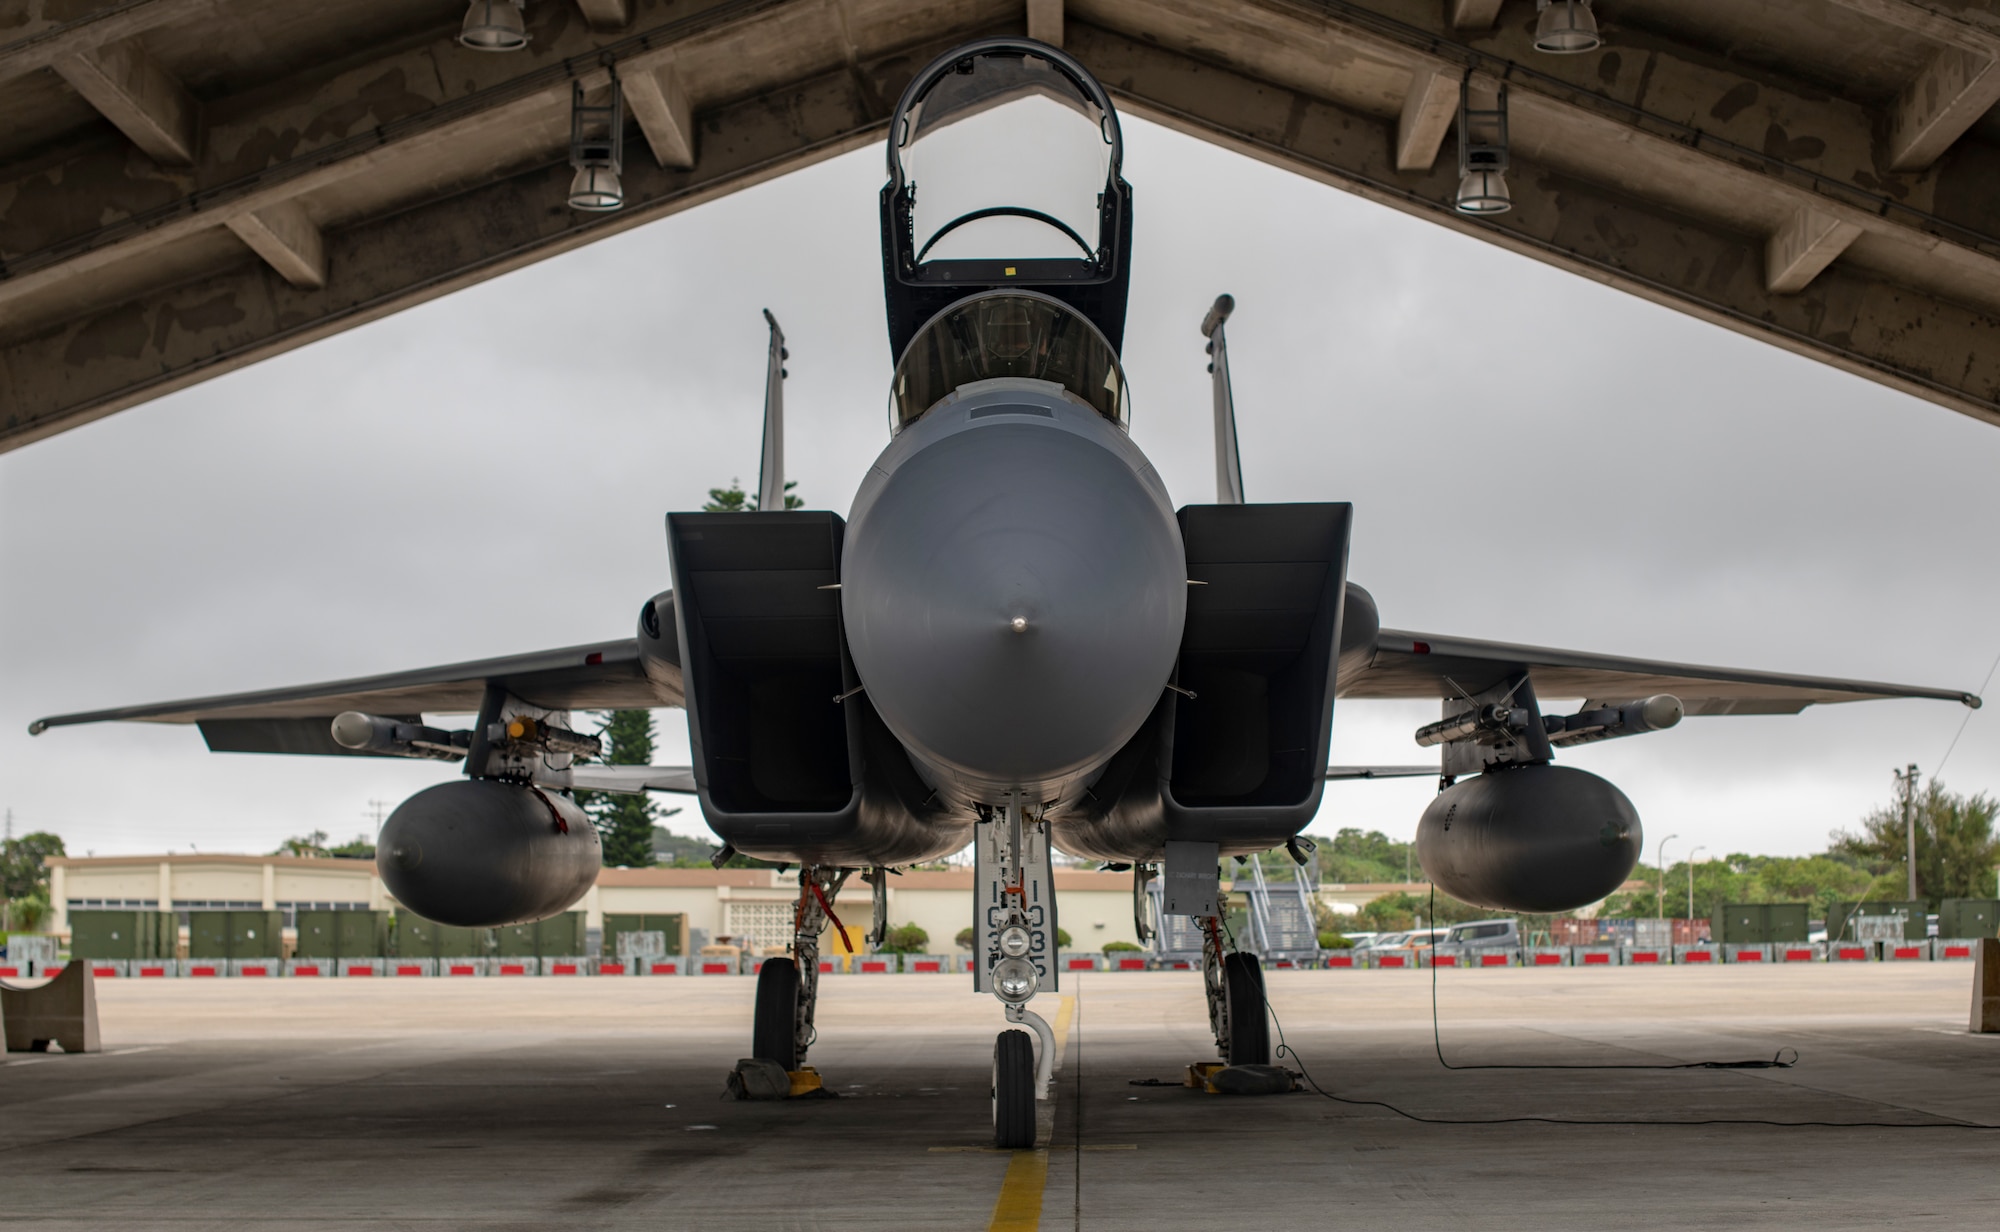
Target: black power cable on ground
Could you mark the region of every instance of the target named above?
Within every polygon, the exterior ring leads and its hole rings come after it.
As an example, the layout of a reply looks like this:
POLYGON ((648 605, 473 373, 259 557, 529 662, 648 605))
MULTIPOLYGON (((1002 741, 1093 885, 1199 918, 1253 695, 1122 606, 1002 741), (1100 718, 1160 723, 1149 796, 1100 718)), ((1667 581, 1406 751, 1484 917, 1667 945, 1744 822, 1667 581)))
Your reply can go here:
MULTIPOLYGON (((1339 1096, 1319 1086, 1295 1048, 1289 1045, 1281 1023, 1260 983, 1260 997, 1280 1040, 1274 1054, 1293 1063, 1312 1092, 1331 1101, 1353 1106, 1379 1107, 1416 1123, 1453 1126, 1536 1124, 1584 1126, 1683 1127, 1742 1125, 1784 1128, 1875 1129, 1936 1129, 1992 1131, 2000 1127, 1949 1119, 1922 1122, 1838 1121, 1803 1120, 1785 1121, 1763 1118, 1710 1118, 1688 1119, 1639 1118, 1572 1118, 1541 1116, 1478 1118, 1432 1117, 1414 1113, 1386 1101, 1339 1096)), ((1781 1061, 1783 1050, 1771 1061, 1678 1063, 1661 1065, 1452 1065, 1444 1061, 1438 1029, 1435 988, 1436 968, 1432 966, 1432 999, 1434 1043, 1440 1063, 1452 1070, 1489 1069, 1607 1069, 1658 1070, 1788 1068, 1797 1061, 1781 1061)), ((1435 919, 1435 889, 1433 885, 1431 918, 1435 919)))

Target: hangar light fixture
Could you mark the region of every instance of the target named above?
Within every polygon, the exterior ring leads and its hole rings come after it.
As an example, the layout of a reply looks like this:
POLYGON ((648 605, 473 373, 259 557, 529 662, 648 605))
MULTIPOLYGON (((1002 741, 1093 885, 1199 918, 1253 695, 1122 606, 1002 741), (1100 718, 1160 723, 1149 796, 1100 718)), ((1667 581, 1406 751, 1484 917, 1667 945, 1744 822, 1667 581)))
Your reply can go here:
POLYGON ((598 212, 616 210, 623 206, 622 173, 623 119, 622 92, 613 73, 608 104, 588 105, 582 82, 573 83, 570 162, 575 169, 567 204, 578 210, 598 212))
POLYGON ((528 44, 523 12, 524 0, 471 0, 458 37, 461 44, 474 50, 501 52, 519 50, 528 44))
POLYGON ((1472 104, 1470 74, 1462 81, 1458 121, 1460 182, 1454 202, 1455 209, 1464 214, 1483 215, 1503 213, 1511 208, 1511 198, 1505 180, 1509 158, 1506 86, 1499 85, 1495 105, 1490 108, 1475 108, 1472 104))
POLYGON ((1591 0, 1538 0, 1539 13, 1535 42, 1537 50, 1553 54, 1573 54, 1591 51, 1600 46, 1601 40, 1591 6, 1591 0))

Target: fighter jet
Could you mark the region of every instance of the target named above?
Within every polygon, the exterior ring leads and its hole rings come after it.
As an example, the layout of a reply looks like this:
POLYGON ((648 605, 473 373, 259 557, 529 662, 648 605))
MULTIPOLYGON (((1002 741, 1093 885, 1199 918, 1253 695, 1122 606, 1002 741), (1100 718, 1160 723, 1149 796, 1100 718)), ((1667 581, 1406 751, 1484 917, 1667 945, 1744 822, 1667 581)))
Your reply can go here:
POLYGON ((1162 912, 1200 921, 1212 1028, 1220 1057, 1235 1065, 1270 1061, 1261 968, 1219 929, 1219 860, 1298 844, 1329 779, 1401 772, 1440 775, 1440 793, 1419 821, 1418 857, 1435 886, 1462 900, 1499 910, 1556 911, 1592 903, 1623 883, 1643 849, 1637 810, 1609 781, 1553 762, 1558 748, 1661 730, 1688 716, 1795 713, 1812 704, 1905 696, 1980 704, 1961 691, 1686 665, 1382 628, 1373 596, 1346 578, 1353 509, 1346 503, 1253 504, 1244 500, 1226 347, 1227 296, 1204 319, 1215 409, 1217 500, 1179 507, 1128 431, 1131 408, 1120 359, 1132 257, 1132 190, 1123 177, 1120 121, 1102 84, 1058 48, 1002 37, 960 46, 917 72, 895 109, 880 207, 891 377, 889 443, 863 478, 848 515, 783 508, 783 335, 771 321, 759 512, 666 515, 671 587, 642 603, 634 638, 387 675, 42 719, 31 730, 111 720, 197 724, 211 751, 438 758, 462 762, 465 775, 404 800, 380 831, 377 861, 384 882, 404 908, 442 923, 488 927, 561 913, 594 884, 601 847, 573 791, 693 791, 723 849, 797 871, 800 890, 792 957, 766 960, 757 979, 751 1054, 797 1072, 813 1039, 821 931, 852 874, 872 884, 876 934, 883 928, 887 871, 974 848, 974 986, 1005 1006, 992 1064, 995 1144, 1033 1145, 1035 1100, 1047 1097, 1054 1036, 1029 1002, 1059 984, 1052 849, 1132 868, 1136 904, 1160 876, 1162 912), (1438 698, 1442 717, 1414 734, 1442 757, 1433 767, 1329 769, 1326 756, 1337 698, 1438 698), (684 706, 692 739, 692 767, 603 766, 578 761, 600 749, 571 716, 578 710, 684 706), (1032 119, 1033 140, 994 123, 1001 110, 1032 119), (469 730, 433 726, 425 717, 477 712, 469 730), (1542 698, 1583 699, 1573 712, 1544 711, 1542 698))

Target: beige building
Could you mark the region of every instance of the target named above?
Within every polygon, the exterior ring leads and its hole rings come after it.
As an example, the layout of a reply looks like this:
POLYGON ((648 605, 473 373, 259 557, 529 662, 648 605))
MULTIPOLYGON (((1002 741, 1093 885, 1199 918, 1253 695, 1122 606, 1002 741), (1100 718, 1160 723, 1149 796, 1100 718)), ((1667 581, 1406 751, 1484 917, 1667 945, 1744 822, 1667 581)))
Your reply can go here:
MULTIPOLYGON (((288 925, 298 909, 393 909, 396 904, 376 874, 373 860, 242 855, 173 854, 147 856, 59 857, 49 860, 54 931, 67 934, 69 910, 96 908, 161 910, 276 909, 286 912, 288 925)), ((750 944, 776 946, 789 942, 797 890, 796 875, 765 869, 604 869, 582 903, 588 927, 601 928, 604 914, 679 913, 707 939, 728 937, 750 944)), ((1060 923, 1077 951, 1100 951, 1110 941, 1137 943, 1130 874, 1059 869, 1055 873, 1060 923)), ((932 952, 952 953, 956 935, 971 924, 973 875, 969 868, 892 874, 888 883, 888 921, 893 925, 917 924, 928 934, 932 952)), ((1401 891, 1423 895, 1426 885, 1325 883, 1320 898, 1337 914, 1351 913, 1373 898, 1401 891)), ((872 912, 868 886, 853 879, 834 906, 844 925, 865 932, 872 912)))

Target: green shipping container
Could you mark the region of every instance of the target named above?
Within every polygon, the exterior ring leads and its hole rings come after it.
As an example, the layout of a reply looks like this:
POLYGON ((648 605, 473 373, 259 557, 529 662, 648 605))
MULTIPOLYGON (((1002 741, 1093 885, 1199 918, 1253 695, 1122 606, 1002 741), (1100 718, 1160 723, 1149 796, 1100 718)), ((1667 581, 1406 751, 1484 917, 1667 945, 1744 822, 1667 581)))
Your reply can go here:
POLYGON ((300 958, 325 959, 382 957, 388 953, 388 919, 387 912, 312 910, 297 912, 295 955, 300 958))
POLYGON ((1904 940, 1921 941, 1928 936, 1928 903, 1921 901, 1883 900, 1860 902, 1840 902, 1833 905, 1827 918, 1827 936, 1829 941, 1855 940, 1851 921, 1854 916, 1877 916, 1904 913, 1907 917, 1904 932, 1904 940))
POLYGON ((567 912, 537 922, 505 926, 497 930, 498 955, 504 957, 566 957, 583 955, 585 945, 584 912, 567 912))
POLYGON ((1939 906, 1939 937, 1949 939, 1991 938, 2000 935, 2000 900, 1988 899, 1946 899, 1939 906))
POLYGON ((283 923, 281 913, 275 910, 198 910, 189 912, 189 957, 208 959, 253 958, 277 958, 281 956, 283 923))
POLYGON ((1753 903, 1749 904, 1725 904, 1716 911, 1712 923, 1712 937, 1717 944, 1762 944, 1807 941, 1809 904, 1801 903, 1753 903))
POLYGON ((174 956, 178 934, 177 918, 171 913, 131 910, 78 910, 68 913, 71 935, 70 952, 74 958, 109 960, 149 959, 174 956))
POLYGON ((392 947, 395 956, 415 958, 485 958, 494 952, 494 930, 469 928, 439 924, 404 910, 396 915, 392 947))
POLYGON ((666 955, 678 955, 684 952, 685 944, 685 915, 678 913, 660 914, 614 913, 604 915, 602 955, 605 960, 616 961, 620 953, 618 938, 626 933, 662 932, 666 955))

